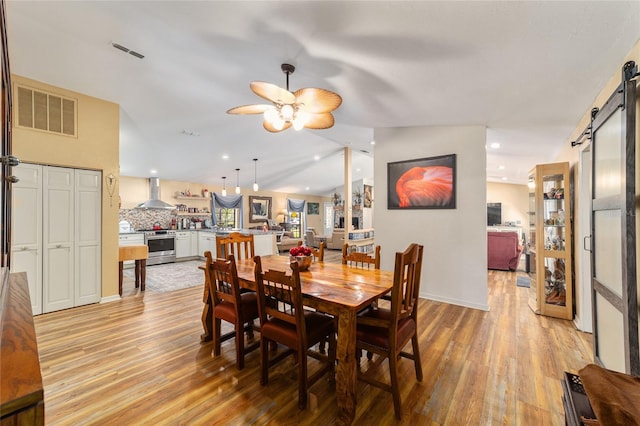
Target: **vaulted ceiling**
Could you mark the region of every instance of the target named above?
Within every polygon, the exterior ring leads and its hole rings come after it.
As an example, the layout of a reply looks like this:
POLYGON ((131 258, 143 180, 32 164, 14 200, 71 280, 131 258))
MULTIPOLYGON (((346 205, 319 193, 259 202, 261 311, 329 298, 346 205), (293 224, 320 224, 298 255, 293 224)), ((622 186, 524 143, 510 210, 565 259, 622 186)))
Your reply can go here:
POLYGON ((354 152, 354 179, 373 177, 374 129, 382 127, 486 125, 488 144, 499 143, 500 149, 487 148, 487 180, 525 183, 528 170, 537 163, 551 162, 595 97, 640 36, 640 1, 591 2, 560 2, 318 1, 7 1, 10 65, 16 74, 117 103, 121 106, 120 162, 122 175, 148 177, 153 169, 161 179, 220 184, 222 175, 235 187, 236 168, 240 168, 240 186, 250 188, 254 178, 254 158, 258 158, 258 180, 263 190, 324 195, 343 183, 343 149, 350 146, 354 152), (290 130, 274 134, 264 131, 260 115, 238 116, 225 114, 230 107, 262 102, 249 88, 250 81, 263 81, 285 86, 285 77, 279 66, 286 61, 297 67, 290 79, 290 88, 321 87, 340 93, 344 102, 334 113, 336 125, 328 130, 290 130), (145 55, 143 60, 112 47, 113 42, 145 55))

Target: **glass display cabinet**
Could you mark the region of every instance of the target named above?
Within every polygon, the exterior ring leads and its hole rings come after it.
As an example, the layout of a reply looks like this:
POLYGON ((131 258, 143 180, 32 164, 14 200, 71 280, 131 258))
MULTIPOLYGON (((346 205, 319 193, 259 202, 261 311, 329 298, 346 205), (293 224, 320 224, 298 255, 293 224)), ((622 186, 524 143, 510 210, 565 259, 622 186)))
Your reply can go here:
POLYGON ((535 300, 530 299, 530 304, 536 313, 569 320, 573 318, 573 274, 571 250, 572 239, 569 163, 560 163, 537 165, 529 175, 530 201, 533 208, 530 213, 530 242, 531 262, 535 264, 531 275, 532 285, 535 284, 535 300))

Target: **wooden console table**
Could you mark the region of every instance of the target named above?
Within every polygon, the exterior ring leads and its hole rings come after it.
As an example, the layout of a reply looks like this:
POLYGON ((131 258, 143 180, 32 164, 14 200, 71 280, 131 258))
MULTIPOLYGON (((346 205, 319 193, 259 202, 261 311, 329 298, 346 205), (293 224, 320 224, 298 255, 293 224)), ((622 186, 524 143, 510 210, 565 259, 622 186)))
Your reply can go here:
POLYGON ((44 425, 44 397, 38 351, 26 273, 15 273, 7 277, 9 271, 4 268, 0 271, 0 424, 15 425, 44 425))
POLYGON ((135 287, 138 288, 139 286, 141 291, 145 291, 146 271, 146 260, 148 257, 148 246, 144 245, 135 245, 131 246, 119 246, 119 295, 122 296, 123 272, 123 261, 134 260, 135 262, 135 287))

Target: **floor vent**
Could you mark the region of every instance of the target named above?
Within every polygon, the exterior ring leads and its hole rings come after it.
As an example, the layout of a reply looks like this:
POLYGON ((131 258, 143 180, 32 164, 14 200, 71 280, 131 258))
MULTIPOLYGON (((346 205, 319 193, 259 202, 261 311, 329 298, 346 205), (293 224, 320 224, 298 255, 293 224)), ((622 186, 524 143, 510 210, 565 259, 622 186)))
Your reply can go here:
POLYGON ((76 136, 77 122, 76 123, 77 111, 77 100, 68 98, 54 94, 36 90, 22 86, 17 86, 17 118, 15 121, 19 127, 27 128, 74 137, 76 136))

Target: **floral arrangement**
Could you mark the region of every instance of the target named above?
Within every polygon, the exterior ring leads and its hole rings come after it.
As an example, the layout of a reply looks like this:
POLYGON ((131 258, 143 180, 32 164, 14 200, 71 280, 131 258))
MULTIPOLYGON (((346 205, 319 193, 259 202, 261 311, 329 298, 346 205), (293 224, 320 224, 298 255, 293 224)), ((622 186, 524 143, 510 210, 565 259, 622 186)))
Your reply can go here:
POLYGON ((290 256, 296 257, 299 256, 311 256, 312 252, 310 248, 305 246, 298 246, 291 248, 289 252, 290 256))

